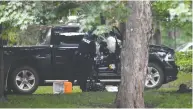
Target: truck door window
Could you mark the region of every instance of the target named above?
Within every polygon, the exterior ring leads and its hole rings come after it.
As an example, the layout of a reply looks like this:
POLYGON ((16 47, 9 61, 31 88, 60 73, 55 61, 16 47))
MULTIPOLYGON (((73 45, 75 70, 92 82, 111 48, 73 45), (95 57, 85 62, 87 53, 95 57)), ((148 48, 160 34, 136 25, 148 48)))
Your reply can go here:
POLYGON ((54 33, 58 33, 56 34, 58 35, 54 36, 54 43, 57 45, 61 45, 72 44, 76 44, 80 43, 80 42, 85 34, 84 33, 80 33, 79 31, 80 29, 79 27, 69 26, 64 26, 59 27, 55 27, 54 29, 54 33))
POLYGON ((45 45, 49 45, 50 44, 51 34, 51 28, 47 28, 46 31, 42 44, 45 45))

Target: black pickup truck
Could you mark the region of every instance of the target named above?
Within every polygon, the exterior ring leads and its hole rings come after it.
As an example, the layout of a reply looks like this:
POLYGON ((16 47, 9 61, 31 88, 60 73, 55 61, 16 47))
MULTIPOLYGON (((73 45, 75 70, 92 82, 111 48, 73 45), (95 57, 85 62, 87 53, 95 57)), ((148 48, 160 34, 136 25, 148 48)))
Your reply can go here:
MULTIPOLYGON (((72 59, 76 50, 77 50, 79 43, 84 35, 85 33, 78 33, 79 27, 77 26, 61 25, 57 26, 47 27, 45 36, 44 40, 40 44, 32 46, 14 46, 10 47, 8 46, 4 46, 4 62, 6 81, 6 88, 13 91, 17 93, 26 94, 30 94, 34 92, 40 85, 46 85, 45 81, 52 80, 68 80, 72 78, 75 80, 79 77, 76 76, 72 77, 71 69, 77 69, 72 67, 72 59)), ((175 63, 174 56, 174 50, 164 46, 160 46, 150 45, 149 54, 149 70, 146 78, 145 87, 150 89, 155 88, 159 88, 163 84, 177 79, 178 68, 175 63)), ((120 74, 114 71, 113 68, 109 68, 109 65, 105 65, 105 59, 100 58, 101 64, 99 70, 98 76, 101 81, 107 84, 111 84, 115 85, 120 82, 120 74)))

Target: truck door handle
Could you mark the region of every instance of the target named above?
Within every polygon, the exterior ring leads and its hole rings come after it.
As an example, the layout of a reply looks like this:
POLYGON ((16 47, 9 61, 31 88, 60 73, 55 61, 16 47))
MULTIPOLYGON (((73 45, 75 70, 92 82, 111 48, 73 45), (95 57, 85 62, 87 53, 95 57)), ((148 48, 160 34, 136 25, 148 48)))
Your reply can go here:
POLYGON ((43 56, 39 55, 37 55, 36 58, 43 59, 44 59, 50 56, 50 54, 47 54, 43 56))
POLYGON ((56 58, 61 58, 63 56, 56 56, 56 58))

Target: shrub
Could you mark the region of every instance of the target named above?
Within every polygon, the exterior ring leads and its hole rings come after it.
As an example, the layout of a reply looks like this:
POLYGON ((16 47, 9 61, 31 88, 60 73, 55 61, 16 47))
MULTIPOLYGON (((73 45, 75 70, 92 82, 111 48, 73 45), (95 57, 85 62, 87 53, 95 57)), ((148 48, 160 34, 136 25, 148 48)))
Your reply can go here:
POLYGON ((180 70, 187 73, 190 72, 192 72, 192 51, 188 51, 190 52, 177 52, 175 53, 176 57, 175 55, 176 59, 176 63, 179 67, 180 65, 180 70))

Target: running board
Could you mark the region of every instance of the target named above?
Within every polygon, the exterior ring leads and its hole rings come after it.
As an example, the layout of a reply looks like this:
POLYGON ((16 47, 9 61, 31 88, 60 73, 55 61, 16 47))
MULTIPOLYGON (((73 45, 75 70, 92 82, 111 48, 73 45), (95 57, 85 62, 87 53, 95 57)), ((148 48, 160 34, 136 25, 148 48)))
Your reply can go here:
MULTIPOLYGON (((99 79, 101 83, 102 82, 120 82, 120 79, 99 79)), ((49 83, 58 82, 56 81, 61 82, 67 82, 69 80, 45 80, 45 83, 49 83)), ((77 82, 77 80, 73 81, 76 82, 77 82)), ((91 80, 86 80, 89 81, 91 80)))
MULTIPOLYGON (((104 77, 110 76, 108 77, 117 76, 121 76, 119 74, 110 72, 102 72, 98 73, 99 78, 101 76, 106 76, 104 77)), ((96 76, 96 74, 93 75, 96 76)))

